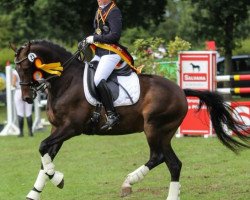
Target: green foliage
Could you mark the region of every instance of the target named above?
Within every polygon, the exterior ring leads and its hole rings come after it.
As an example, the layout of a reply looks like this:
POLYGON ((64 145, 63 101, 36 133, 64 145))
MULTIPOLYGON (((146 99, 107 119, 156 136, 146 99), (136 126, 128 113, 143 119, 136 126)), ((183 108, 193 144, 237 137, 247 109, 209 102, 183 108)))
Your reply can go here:
MULTIPOLYGON (((88 35, 93 33, 93 21, 97 7, 97 1, 67 0, 31 0, 27 1, 11 0, 13 1, 5 0, 1 0, 0 7, 0 47, 4 47, 7 46, 9 41, 21 44, 33 39, 53 39, 60 40, 70 45, 74 44, 88 35)), ((116 1, 123 14, 123 26, 125 30, 128 27, 135 27, 139 26, 148 27, 150 23, 158 24, 163 18, 166 4, 166 0, 160 0, 156 1, 148 0, 143 1, 137 0, 132 0, 122 1, 118 0, 116 1)))
POLYGON ((151 38, 143 39, 137 39, 133 44, 133 48, 134 50, 132 54, 134 55, 136 59, 135 62, 135 66, 139 68, 143 67, 142 73, 155 74, 160 75, 166 77, 171 80, 176 81, 176 69, 177 71, 176 61, 178 56, 178 52, 181 51, 188 50, 191 48, 191 44, 188 42, 184 40, 179 37, 175 37, 175 41, 170 41, 167 48, 168 52, 164 55, 163 53, 163 59, 157 60, 156 55, 158 54, 162 54, 159 50, 159 46, 164 44, 165 43, 164 39, 155 37, 157 38, 149 37, 151 38))
POLYGON ((121 44, 127 47, 129 47, 129 51, 134 51, 134 47, 133 43, 138 39, 146 39, 151 37, 150 33, 146 30, 140 27, 137 27, 133 28, 129 28, 123 31, 122 34, 121 40, 121 44))
POLYGON ((250 38, 244 40, 242 40, 240 44, 233 52, 234 55, 241 54, 248 54, 249 56, 250 52, 250 38))
POLYGON ((191 48, 191 44, 188 42, 184 40, 177 36, 176 36, 174 41, 170 41, 168 45, 168 51, 169 57, 176 57, 178 56, 178 52, 181 51, 185 51, 190 49, 191 48))
POLYGON ((6 88, 5 80, 0 76, 0 92, 6 88))
POLYGON ((239 1, 231 0, 219 0, 221 1, 213 0, 208 1, 206 0, 192 0, 196 9, 193 13, 194 20, 197 22, 197 37, 209 38, 211 40, 216 40, 217 46, 225 52, 225 74, 231 74, 232 65, 232 61, 231 59, 233 51, 237 46, 238 41, 249 36, 250 25, 247 23, 249 18, 249 12, 250 0, 237 0, 239 1))
POLYGON ((153 37, 146 39, 138 39, 133 43, 134 47, 134 50, 132 54, 136 57, 135 63, 135 67, 136 66, 140 68, 143 67, 143 72, 151 74, 157 74, 157 71, 155 62, 154 53, 158 51, 158 46, 159 48, 160 44, 164 43, 164 40, 161 38, 151 38, 153 37))
POLYGON ((5 49, 0 49, 0 72, 5 72, 5 68, 7 60, 8 61, 13 62, 14 58, 14 51, 8 48, 3 48, 5 49))
POLYGON ((177 58, 175 59, 165 58, 161 60, 159 60, 155 62, 157 66, 157 74, 167 78, 175 82, 177 82, 177 67, 178 69, 177 62, 177 58))
POLYGON ((211 40, 215 40, 219 47, 223 47, 225 50, 225 52, 230 54, 232 50, 236 47, 237 41, 239 39, 241 39, 249 35, 250 25, 246 24, 249 16, 248 9, 249 11, 250 0, 241 0, 237 1, 233 0, 220 0, 222 1, 212 0, 209 1, 205 0, 191 0, 194 4, 195 10, 193 13, 193 18, 197 23, 196 30, 196 37, 202 38, 208 38, 211 40))

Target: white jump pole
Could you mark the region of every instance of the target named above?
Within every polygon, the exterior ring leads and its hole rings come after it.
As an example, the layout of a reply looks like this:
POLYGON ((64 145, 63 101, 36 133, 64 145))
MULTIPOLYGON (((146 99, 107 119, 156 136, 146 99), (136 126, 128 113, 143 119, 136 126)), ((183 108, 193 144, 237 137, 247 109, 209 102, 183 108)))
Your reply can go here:
POLYGON ((45 127, 43 126, 50 125, 50 123, 44 119, 41 118, 41 108, 46 106, 47 104, 47 100, 41 100, 41 93, 39 92, 38 91, 37 96, 34 101, 34 117, 35 115, 33 126, 32 128, 34 132, 35 131, 43 128, 45 127))
POLYGON ((6 69, 6 88, 7 106, 7 123, 4 128, 0 133, 0 136, 15 135, 19 135, 20 132, 19 129, 14 122, 15 117, 14 114, 15 112, 13 102, 14 102, 13 97, 14 96, 13 93, 14 92, 13 89, 11 82, 12 78, 12 69, 10 65, 11 64, 7 64, 6 69))
POLYGON ((35 117, 32 129, 34 130, 32 131, 35 131, 43 128, 45 124, 46 125, 49 125, 49 122, 45 122, 45 120, 41 119, 41 107, 43 107, 47 105, 47 100, 40 100, 40 95, 38 92, 37 96, 34 101, 34 111, 35 117))

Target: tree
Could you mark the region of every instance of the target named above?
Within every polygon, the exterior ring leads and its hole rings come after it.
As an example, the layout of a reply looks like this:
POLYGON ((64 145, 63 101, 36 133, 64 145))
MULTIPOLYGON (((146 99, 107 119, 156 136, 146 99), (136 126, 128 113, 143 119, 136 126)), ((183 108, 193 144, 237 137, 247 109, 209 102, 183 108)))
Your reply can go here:
MULTIPOLYGON (((6 45, 7 41, 11 40, 15 42, 22 42, 23 40, 27 40, 39 38, 45 38, 54 39, 71 44, 89 34, 93 33, 92 25, 97 7, 97 1, 67 0, 1 0, 0 9, 0 21, 4 20, 5 23, 9 23, 9 30, 13 30, 7 34, 2 34, 0 31, 0 46, 6 45), (4 15, 8 15, 10 19, 3 19, 4 15)), ((117 3, 123 14, 124 28, 138 26, 146 27, 151 23, 158 24, 163 18, 167 0, 143 0, 145 1, 137 0, 125 0, 127 1, 117 0, 117 3)), ((4 25, 0 24, 0 29, 5 29, 4 25)))
POLYGON ((215 40, 218 46, 223 48, 225 52, 225 74, 230 74, 231 72, 232 64, 231 59, 232 55, 232 51, 237 45, 238 40, 243 38, 247 36, 247 32, 250 30, 244 23, 248 18, 248 13, 250 2, 249 0, 237 0, 239 1, 231 0, 190 0, 194 3, 195 11, 193 14, 194 21, 198 23, 197 30, 197 38, 209 39, 210 40, 215 40))

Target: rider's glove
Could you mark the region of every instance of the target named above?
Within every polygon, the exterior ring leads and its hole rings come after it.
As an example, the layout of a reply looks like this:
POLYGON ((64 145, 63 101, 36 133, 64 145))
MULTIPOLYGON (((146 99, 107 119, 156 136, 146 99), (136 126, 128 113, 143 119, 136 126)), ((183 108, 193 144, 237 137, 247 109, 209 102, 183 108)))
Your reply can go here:
POLYGON ((78 43, 78 48, 79 50, 83 49, 86 44, 86 40, 83 40, 78 43))
POLYGON ((86 43, 91 44, 95 43, 94 42, 94 36, 88 36, 86 39, 86 43))

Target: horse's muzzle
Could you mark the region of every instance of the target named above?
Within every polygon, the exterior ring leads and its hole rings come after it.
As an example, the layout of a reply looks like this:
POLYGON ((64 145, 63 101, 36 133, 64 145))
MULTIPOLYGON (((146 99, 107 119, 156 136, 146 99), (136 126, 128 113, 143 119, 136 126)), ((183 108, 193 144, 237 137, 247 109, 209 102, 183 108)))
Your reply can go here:
POLYGON ((23 101, 28 102, 26 103, 32 104, 34 99, 36 98, 36 94, 35 90, 34 90, 31 88, 23 88, 22 91, 22 97, 23 101))
POLYGON ((24 101, 30 104, 34 103, 33 102, 33 98, 29 97, 24 97, 23 100, 24 101))

